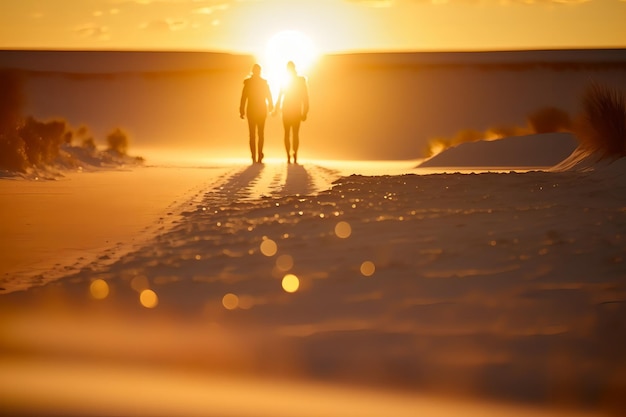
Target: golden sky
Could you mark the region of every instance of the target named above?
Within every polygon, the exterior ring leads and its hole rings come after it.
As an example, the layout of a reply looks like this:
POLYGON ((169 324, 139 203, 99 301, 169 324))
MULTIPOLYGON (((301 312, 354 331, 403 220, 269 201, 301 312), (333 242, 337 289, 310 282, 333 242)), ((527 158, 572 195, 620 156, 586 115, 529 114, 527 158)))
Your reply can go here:
POLYGON ((93 49, 200 50, 258 53, 273 34, 282 30, 297 30, 306 34, 314 43, 319 52, 418 50, 491 50, 604 47, 626 47, 626 0, 2 0, 0 4, 0 48, 93 49))

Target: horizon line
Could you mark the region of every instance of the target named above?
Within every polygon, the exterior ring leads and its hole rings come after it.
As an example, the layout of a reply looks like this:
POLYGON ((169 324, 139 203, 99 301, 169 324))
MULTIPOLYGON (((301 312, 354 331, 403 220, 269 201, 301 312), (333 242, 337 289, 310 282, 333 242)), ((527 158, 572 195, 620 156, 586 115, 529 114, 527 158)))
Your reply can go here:
MULTIPOLYGON (((431 49, 402 49, 404 48, 392 49, 356 48, 355 49, 321 52, 318 56, 339 55, 387 54, 429 54, 496 53, 527 52, 548 52, 571 51, 626 51, 626 45, 622 46, 569 47, 552 47, 488 48, 431 49)), ((12 47, 0 46, 0 52, 8 51, 31 52, 105 52, 118 53, 122 52, 137 53, 203 53, 242 56, 255 56, 256 54, 250 51, 240 51, 216 49, 192 48, 163 49, 157 48, 144 49, 136 48, 94 48, 90 49, 77 47, 58 48, 52 47, 12 47)))

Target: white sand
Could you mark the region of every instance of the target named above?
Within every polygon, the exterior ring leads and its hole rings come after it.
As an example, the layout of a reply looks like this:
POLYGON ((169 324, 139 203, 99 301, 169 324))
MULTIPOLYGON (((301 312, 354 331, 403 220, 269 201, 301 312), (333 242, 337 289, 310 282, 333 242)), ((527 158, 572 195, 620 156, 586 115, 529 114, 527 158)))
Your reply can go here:
POLYGON ((9 180, 0 181, 0 198, 3 203, 0 207, 0 288, 5 281, 10 289, 26 288, 37 282, 44 283, 56 277, 66 275, 97 258, 112 260, 139 244, 176 219, 174 215, 198 193, 208 187, 233 167, 211 165, 204 168, 163 168, 151 167, 128 170, 70 173, 57 180, 39 180, 35 181, 9 180))
POLYGON ((420 167, 513 167, 517 168, 526 167, 545 168, 554 166, 568 157, 576 148, 578 144, 574 135, 570 133, 549 133, 545 134, 535 134, 516 137, 510 137, 489 141, 482 141, 465 143, 449 148, 419 164, 420 167))
MULTIPOLYGON (((242 161, 214 161, 203 159, 187 160, 182 164, 172 164, 172 159, 161 156, 158 166, 92 172, 66 173, 64 177, 56 180, 0 180, 0 200, 7 203, 0 206, 0 294, 45 283, 73 272, 96 260, 101 264, 114 262, 119 256, 137 248, 179 219, 178 214, 199 199, 205 190, 221 185, 228 176, 241 170, 242 161)), ((287 166, 279 160, 270 160, 262 175, 255 179, 254 187, 248 187, 245 198, 258 198, 264 195, 291 194, 305 194, 329 188, 332 181, 341 176, 357 172, 370 175, 403 173, 412 168, 413 162, 364 162, 322 161, 324 167, 313 177, 292 178, 286 183, 287 166)))
POLYGON ((557 172, 356 176, 344 177, 330 189, 323 186, 351 169, 308 161, 298 166, 277 163, 238 167, 190 195, 179 220, 112 264, 99 261, 48 285, 2 295, 1 311, 6 369, 0 382, 0 401, 23 413, 168 415, 174 409, 178 415, 384 415, 371 410, 395 410, 393 415, 461 415, 459 408, 471 415, 605 415, 623 409, 626 386, 626 261, 626 172, 620 168, 557 172), (109 292, 103 301, 90 297, 90 284, 97 279, 105 281, 109 292), (159 299, 156 308, 142 308, 140 293, 149 287, 159 299), (280 286, 286 274, 295 274, 300 287, 290 294, 280 286), (73 387, 88 384, 108 399, 89 391, 75 397, 73 387), (324 384, 321 392, 306 384, 324 384), (217 398, 207 394, 215 390, 224 393, 217 398))

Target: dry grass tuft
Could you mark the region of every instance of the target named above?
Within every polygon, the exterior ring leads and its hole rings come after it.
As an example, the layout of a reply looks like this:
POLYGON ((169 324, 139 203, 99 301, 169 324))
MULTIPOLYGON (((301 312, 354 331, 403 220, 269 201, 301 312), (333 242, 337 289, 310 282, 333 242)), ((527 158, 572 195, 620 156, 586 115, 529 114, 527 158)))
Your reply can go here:
POLYGON ((619 157, 626 156, 626 100, 623 92, 593 82, 587 89, 582 98, 582 112, 576 124, 575 133, 582 147, 598 153, 603 157, 619 157))

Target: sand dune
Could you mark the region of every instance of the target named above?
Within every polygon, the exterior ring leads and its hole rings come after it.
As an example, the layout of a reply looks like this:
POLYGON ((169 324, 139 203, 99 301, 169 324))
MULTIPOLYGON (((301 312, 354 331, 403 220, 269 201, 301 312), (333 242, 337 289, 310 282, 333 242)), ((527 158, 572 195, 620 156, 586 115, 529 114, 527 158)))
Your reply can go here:
POLYGON ((461 144, 445 150, 439 154, 426 160, 417 166, 421 167, 509 167, 526 168, 535 167, 548 168, 560 163, 570 156, 579 144, 573 134, 565 133, 552 133, 550 134, 540 134, 506 138, 490 141, 481 141, 461 144))

